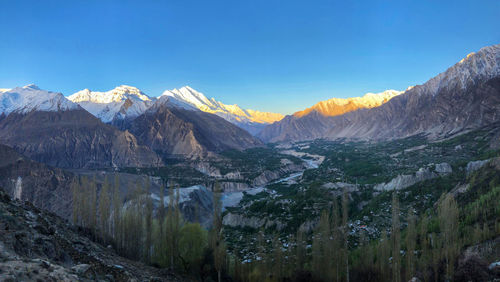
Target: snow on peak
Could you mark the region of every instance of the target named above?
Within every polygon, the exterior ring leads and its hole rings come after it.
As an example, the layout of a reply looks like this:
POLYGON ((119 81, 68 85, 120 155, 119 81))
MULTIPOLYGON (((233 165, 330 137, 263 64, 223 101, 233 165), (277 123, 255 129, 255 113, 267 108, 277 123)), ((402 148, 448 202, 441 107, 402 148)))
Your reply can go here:
POLYGON ((162 96, 174 97, 175 99, 183 101, 205 112, 215 114, 233 123, 270 123, 281 120, 284 116, 280 114, 241 109, 238 105, 227 105, 215 100, 214 98, 208 99, 203 93, 199 92, 188 86, 185 86, 179 89, 167 90, 163 92, 162 96))
POLYGON ((21 88, 27 89, 40 90, 40 89, 37 85, 33 84, 28 84, 30 85, 27 85, 21 88))
POLYGON ((88 89, 82 90, 68 97, 71 101, 76 102, 86 102, 101 103, 105 104, 108 103, 124 101, 127 99, 139 100, 144 101, 151 101, 151 98, 149 97, 137 88, 131 86, 121 85, 109 91, 105 92, 92 91, 88 89))
POLYGON ((155 104, 150 109, 154 110, 160 106, 163 105, 172 108, 179 108, 187 110, 193 110, 198 111, 199 109, 191 104, 186 102, 183 100, 172 96, 166 95, 161 95, 157 100, 155 104))
POLYGON ((155 99, 148 96, 136 87, 124 85, 121 85, 109 91, 103 92, 93 91, 86 89, 80 91, 68 97, 68 99, 78 104, 95 116, 99 118, 104 122, 110 122, 116 119, 123 119, 136 117, 143 113, 153 104, 155 99))
POLYGON ((13 112, 26 113, 33 111, 61 111, 79 109, 78 105, 65 98, 61 93, 42 90, 33 84, 22 87, 18 87, 2 92, 0 90, 0 113, 9 114, 13 112))
POLYGON ((498 44, 481 48, 478 52, 474 52, 470 53, 456 64, 449 68, 444 72, 434 77, 422 85, 415 86, 415 91, 416 91, 422 94, 434 95, 442 89, 455 89, 456 86, 460 89, 466 89, 469 85, 479 82, 477 81, 487 80, 500 75, 500 44, 498 44))
POLYGON ((347 99, 339 98, 332 98, 328 100, 322 101, 305 110, 294 113, 293 115, 297 117, 301 117, 306 115, 314 111, 326 116, 334 116, 341 115, 345 113, 364 108, 372 108, 377 107, 385 103, 394 97, 403 93, 405 91, 390 90, 386 90, 379 93, 367 93, 361 97, 345 98, 347 99))

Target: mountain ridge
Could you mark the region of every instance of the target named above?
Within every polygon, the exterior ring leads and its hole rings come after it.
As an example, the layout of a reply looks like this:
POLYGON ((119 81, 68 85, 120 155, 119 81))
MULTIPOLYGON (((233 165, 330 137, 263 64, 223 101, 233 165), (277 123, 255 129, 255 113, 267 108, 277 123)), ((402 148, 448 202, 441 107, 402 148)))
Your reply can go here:
POLYGON ((443 72, 430 79, 423 84, 411 87, 404 92, 393 97, 388 101, 377 107, 360 109, 335 116, 313 115, 305 115, 301 117, 291 116, 264 128, 257 136, 265 142, 276 142, 306 140, 321 138, 337 139, 342 138, 367 139, 381 139, 400 138, 418 134, 425 134, 432 138, 453 134, 464 130, 478 128, 500 119, 500 109, 498 77, 500 77, 500 44, 481 48, 478 52, 472 53, 443 72))

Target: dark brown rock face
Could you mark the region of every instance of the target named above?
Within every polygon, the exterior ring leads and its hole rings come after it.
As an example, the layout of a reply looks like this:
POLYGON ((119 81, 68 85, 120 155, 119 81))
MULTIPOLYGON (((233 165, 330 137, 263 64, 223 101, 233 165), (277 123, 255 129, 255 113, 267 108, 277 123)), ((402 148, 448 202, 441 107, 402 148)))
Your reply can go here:
POLYGON ((149 166, 157 164, 161 161, 158 156, 148 148, 139 144, 134 136, 128 132, 121 131, 112 126, 103 123, 85 110, 74 110, 53 112, 41 111, 33 111, 25 114, 17 113, 12 113, 0 119, 0 143, 7 144, 20 153, 34 160, 58 167, 65 168, 91 168, 102 167, 149 166))
POLYGON ((210 153, 214 153, 229 149, 245 149, 262 145, 260 141, 253 137, 246 131, 215 115, 196 110, 189 110, 162 105, 158 105, 149 110, 144 114, 138 117, 128 125, 128 130, 135 135, 140 142, 149 146, 155 151, 165 155, 181 155, 187 157, 203 157, 210 153))

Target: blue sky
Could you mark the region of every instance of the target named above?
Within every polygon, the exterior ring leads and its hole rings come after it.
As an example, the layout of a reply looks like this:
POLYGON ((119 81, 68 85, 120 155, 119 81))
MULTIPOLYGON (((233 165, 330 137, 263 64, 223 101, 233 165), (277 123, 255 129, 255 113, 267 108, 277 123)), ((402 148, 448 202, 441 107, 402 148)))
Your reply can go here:
POLYGON ((100 91, 108 90, 122 84, 137 86, 151 96, 157 96, 164 90, 188 85, 227 104, 235 103, 245 108, 288 113, 305 108, 319 101, 334 97, 349 97, 391 89, 404 89, 411 85, 420 84, 452 65, 466 55, 485 46, 500 43, 500 1, 275 1, 271 0, 231 1, 16 1, 0 0, 0 89, 34 83, 43 88, 68 95, 84 88, 100 91))

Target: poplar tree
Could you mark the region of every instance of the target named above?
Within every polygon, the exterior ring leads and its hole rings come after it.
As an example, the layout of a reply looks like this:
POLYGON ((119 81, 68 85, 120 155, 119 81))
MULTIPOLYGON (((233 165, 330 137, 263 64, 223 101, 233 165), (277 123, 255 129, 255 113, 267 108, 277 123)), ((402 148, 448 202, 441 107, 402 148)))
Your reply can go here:
POLYGON ((118 174, 115 174, 114 184, 113 191, 113 205, 112 203, 113 211, 113 237, 117 246, 118 250, 121 250, 122 241, 121 240, 121 235, 122 233, 120 229, 121 229, 121 212, 122 202, 119 189, 119 178, 118 174))
POLYGON ((214 188, 213 197, 213 203, 214 209, 213 218, 213 222, 211 238, 211 246, 213 251, 214 257, 214 262, 218 275, 218 281, 221 282, 221 274, 226 261, 226 249, 223 236, 222 229, 222 211, 221 190, 220 185, 217 181, 214 188))
POLYGON ((459 212, 457 204, 454 198, 451 194, 446 194, 448 195, 443 196, 438 207, 438 215, 441 233, 441 237, 443 246, 444 256, 446 263, 446 276, 449 280, 452 278, 454 263, 455 259, 458 254, 458 230, 459 212))
POLYGON ((149 263, 151 262, 152 238, 152 233, 153 207, 153 203, 152 201, 150 188, 151 188, 149 177, 148 178, 147 176, 144 190, 146 191, 145 200, 145 231, 146 235, 145 246, 145 251, 144 253, 146 262, 149 263))
POLYGON ((387 236, 387 231, 383 230, 381 235, 380 242, 378 246, 377 256, 377 260, 379 265, 379 270, 381 274, 382 278, 382 281, 385 281, 390 280, 389 275, 389 263, 390 249, 390 245, 389 240, 387 236))
POLYGON ((275 281, 282 281, 282 280, 284 276, 284 257, 282 249, 281 241, 279 239, 278 234, 275 234, 273 240, 273 277, 275 281))
POLYGON ((101 239, 105 244, 109 233, 109 226, 110 204, 109 187, 108 178, 106 177, 103 185, 102 186, 99 197, 99 211, 100 227, 101 239))
POLYGON ((417 238, 416 225, 415 221, 416 221, 413 208, 409 208, 408 213, 408 224, 406 238, 407 255, 406 256, 407 260, 406 265, 406 281, 408 281, 414 276, 415 268, 415 255, 414 255, 417 238))
POLYGON ((399 201, 397 191, 393 191, 392 208, 392 227, 391 234, 392 256, 392 282, 401 282, 401 277, 400 273, 401 267, 400 248, 401 250, 400 241, 400 234, 399 205, 399 201))
POLYGON ((300 228, 297 230, 296 243, 295 255, 296 263, 296 270, 299 271, 303 270, 304 268, 305 263, 306 259, 306 246, 304 233, 300 228))
POLYGON ((342 222, 343 228, 344 250, 344 255, 346 271, 346 281, 349 282, 349 245, 348 238, 349 234, 348 217, 348 200, 349 202, 348 194, 346 189, 344 189, 342 201, 342 222))

